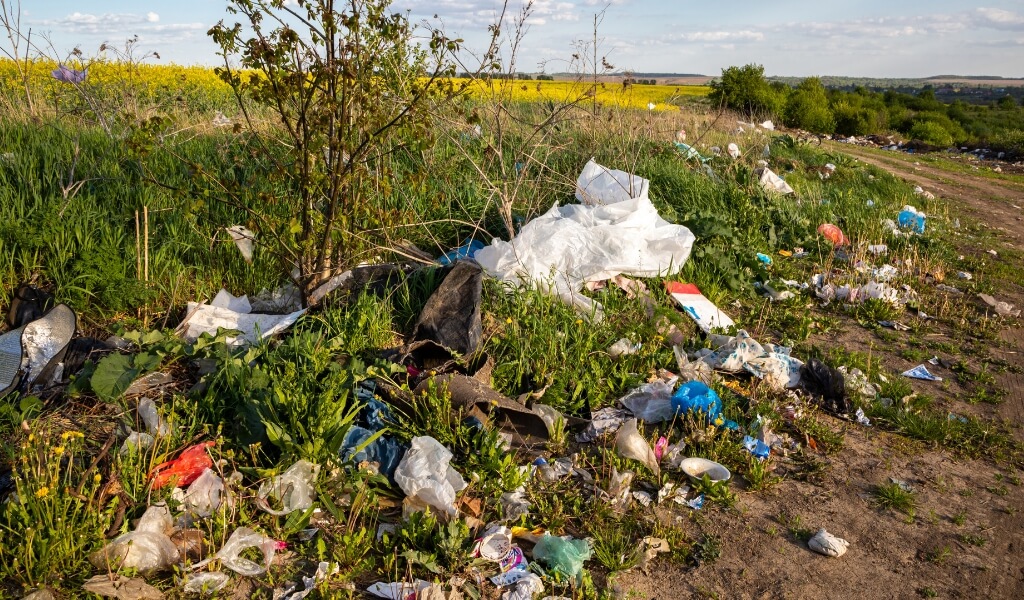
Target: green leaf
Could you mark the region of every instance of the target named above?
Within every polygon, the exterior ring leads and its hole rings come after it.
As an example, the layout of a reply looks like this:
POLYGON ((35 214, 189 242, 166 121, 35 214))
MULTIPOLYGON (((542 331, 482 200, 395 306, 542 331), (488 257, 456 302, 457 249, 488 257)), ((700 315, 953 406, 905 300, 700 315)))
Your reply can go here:
POLYGON ((131 356, 117 353, 106 356, 99 362, 91 379, 91 387, 100 399, 109 402, 115 401, 124 393, 139 374, 138 370, 134 368, 131 356))

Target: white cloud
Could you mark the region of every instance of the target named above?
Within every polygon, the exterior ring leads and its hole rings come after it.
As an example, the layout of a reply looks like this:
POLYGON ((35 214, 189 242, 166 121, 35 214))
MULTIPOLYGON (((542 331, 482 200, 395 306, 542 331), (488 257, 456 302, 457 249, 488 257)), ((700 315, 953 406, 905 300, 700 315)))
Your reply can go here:
POLYGON ((1010 11, 1000 9, 983 7, 975 10, 975 22, 979 25, 999 29, 1020 30, 1024 31, 1024 15, 1020 15, 1010 11))
POLYGON ((748 30, 742 30, 740 31, 701 31, 682 34, 678 34, 675 38, 685 41, 715 42, 756 41, 762 41, 765 37, 764 33, 758 31, 748 30))
POLYGON ((154 23, 159 22, 160 18, 159 14, 158 14, 154 12, 149 12, 146 16, 146 21, 152 23, 154 23))

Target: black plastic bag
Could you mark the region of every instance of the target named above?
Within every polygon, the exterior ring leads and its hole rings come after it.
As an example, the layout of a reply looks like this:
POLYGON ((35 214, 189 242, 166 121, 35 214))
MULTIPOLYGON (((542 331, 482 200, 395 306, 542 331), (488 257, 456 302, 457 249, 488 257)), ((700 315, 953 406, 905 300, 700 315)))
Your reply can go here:
POLYGON ((813 395, 820 398, 820 403, 825 410, 838 415, 848 415, 851 411, 851 404, 846 394, 845 381, 843 373, 834 368, 830 367, 818 359, 811 359, 801 368, 801 380, 805 389, 813 395))

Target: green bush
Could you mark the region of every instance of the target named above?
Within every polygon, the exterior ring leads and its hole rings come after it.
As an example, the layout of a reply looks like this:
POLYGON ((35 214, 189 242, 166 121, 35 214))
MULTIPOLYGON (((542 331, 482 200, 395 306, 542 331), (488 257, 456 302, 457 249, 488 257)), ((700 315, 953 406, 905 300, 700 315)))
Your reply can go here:
POLYGON ((949 146, 953 144, 953 136, 943 126, 936 122, 932 121, 919 121, 912 126, 909 132, 910 137, 935 146, 949 146))

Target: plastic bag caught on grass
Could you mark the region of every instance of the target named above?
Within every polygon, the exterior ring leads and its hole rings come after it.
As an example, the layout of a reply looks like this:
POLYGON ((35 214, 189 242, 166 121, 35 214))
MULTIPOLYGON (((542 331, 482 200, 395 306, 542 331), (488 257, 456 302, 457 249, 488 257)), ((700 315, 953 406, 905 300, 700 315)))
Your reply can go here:
POLYGON ((550 571, 557 573, 567 578, 575 578, 580 574, 585 562, 591 558, 592 551, 588 540, 574 539, 568 536, 558 537, 545 534, 540 539, 535 546, 533 552, 534 559, 546 565, 550 571))
POLYGON ((649 185, 648 180, 624 171, 606 168, 591 159, 584 167, 578 178, 576 186, 576 198, 583 204, 590 206, 606 205, 618 202, 647 196, 649 185))
POLYGON ((312 506, 315 495, 313 484, 319 471, 319 466, 304 460, 299 460, 290 467, 283 473, 263 482, 259 489, 257 502, 261 509, 273 515, 280 516, 287 515, 297 510, 305 510, 312 506), (279 501, 282 506, 281 510, 272 509, 267 498, 279 501))
POLYGON ((284 543, 257 532, 247 527, 239 527, 231 535, 225 544, 214 556, 193 565, 192 569, 198 569, 204 567, 215 559, 220 561, 223 566, 241 575, 253 577, 265 573, 272 561, 276 551, 284 548, 284 543), (255 548, 262 552, 264 561, 262 565, 241 556, 247 548, 255 548))
POLYGON ((366 591, 372 595, 390 600, 411 600, 416 598, 418 593, 432 586, 429 582, 417 579, 413 583, 401 582, 384 583, 382 582, 375 583, 368 587, 366 591))
POLYGON ((147 397, 143 397, 139 402, 137 409, 138 416, 145 425, 149 434, 155 437, 160 436, 165 436, 171 434, 171 427, 160 415, 153 400, 147 397))
POLYGON ((143 573, 157 572, 169 568, 180 560, 178 549, 166 533, 172 526, 171 516, 167 506, 150 506, 140 520, 135 530, 117 537, 100 550, 92 554, 89 558, 90 563, 99 570, 114 570, 120 568, 133 568, 143 573))
POLYGON ((645 384, 632 391, 620 400, 621 404, 640 420, 649 423, 658 423, 672 420, 675 415, 675 411, 672 405, 673 386, 665 381, 660 380, 645 384))
POLYGON ((195 481, 190 484, 184 495, 184 503, 189 511, 200 517, 210 517, 220 506, 226 493, 226 488, 223 480, 213 469, 207 468, 195 481))
POLYGON ((672 406, 677 414, 684 415, 692 411, 701 411, 711 423, 721 419, 722 411, 721 400, 716 392, 700 381, 691 381, 682 384, 672 397, 672 406))
POLYGON ((456 512, 455 504, 456 494, 467 486, 465 480, 449 464, 453 457, 452 453, 431 436, 420 436, 413 439, 411 445, 395 472, 395 481, 412 502, 432 507, 450 516, 454 516, 456 512))
POLYGON ((656 476, 660 475, 660 468, 659 463, 649 443, 638 432, 636 419, 628 419, 619 429, 616 436, 616 451, 623 457, 639 461, 647 466, 656 476))
POLYGON ((222 572, 203 572, 188 577, 185 581, 183 587, 183 591, 187 594, 193 594, 207 596, 211 596, 218 591, 224 588, 230 580, 230 576, 222 572))
POLYGON ((83 590, 104 597, 115 598, 119 600, 163 600, 164 595, 161 591, 145 582, 140 578, 130 578, 117 575, 112 578, 104 573, 93 577, 83 583, 83 590))
POLYGON ((216 444, 211 441, 195 445, 183 451, 178 458, 157 465, 151 473, 153 489, 158 489, 173 482, 176 487, 187 486, 197 479, 207 469, 213 467, 213 462, 206 450, 216 444))

